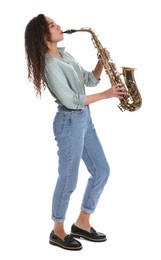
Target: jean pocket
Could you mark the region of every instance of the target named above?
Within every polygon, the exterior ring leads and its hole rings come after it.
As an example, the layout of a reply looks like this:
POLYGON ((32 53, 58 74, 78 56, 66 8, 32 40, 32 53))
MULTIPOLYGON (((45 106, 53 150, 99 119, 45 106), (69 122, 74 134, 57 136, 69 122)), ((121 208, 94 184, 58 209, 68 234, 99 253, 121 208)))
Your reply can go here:
POLYGON ((65 124, 65 115, 62 113, 57 113, 54 120, 53 125, 53 130, 55 137, 56 137, 62 134, 65 124))
POLYGON ((53 131, 55 136, 55 140, 56 139, 61 136, 61 135, 66 136, 68 132, 68 130, 71 124, 71 120, 72 112, 58 112, 55 117, 53 124, 53 131))

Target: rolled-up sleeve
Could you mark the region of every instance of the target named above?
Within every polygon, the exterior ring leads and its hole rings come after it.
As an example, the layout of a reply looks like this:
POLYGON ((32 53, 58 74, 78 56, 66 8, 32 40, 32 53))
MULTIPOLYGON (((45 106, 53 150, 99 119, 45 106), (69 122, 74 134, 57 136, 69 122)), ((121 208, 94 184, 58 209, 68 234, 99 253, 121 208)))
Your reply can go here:
POLYGON ((100 81, 100 79, 96 79, 94 75, 93 76, 93 72, 89 72, 85 70, 82 68, 84 77, 84 83, 88 88, 88 86, 92 86, 92 87, 97 85, 100 81))

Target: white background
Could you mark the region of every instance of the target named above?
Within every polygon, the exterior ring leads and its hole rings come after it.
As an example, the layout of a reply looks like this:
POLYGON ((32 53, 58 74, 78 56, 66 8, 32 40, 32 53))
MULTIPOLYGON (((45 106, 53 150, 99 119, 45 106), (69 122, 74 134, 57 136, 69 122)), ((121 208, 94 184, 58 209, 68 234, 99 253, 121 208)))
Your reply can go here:
MULTIPOLYGON (((50 1, 32 0, 24 1, 9 1, 2 3, 0 19, 1 37, 0 44, 1 56, 0 112, 1 116, 0 147, 1 158, 0 171, 0 252, 0 258, 4 260, 15 259, 43 259, 47 260, 59 258, 81 259, 89 257, 96 260, 102 252, 101 258, 113 260, 120 259, 128 260, 139 259, 161 259, 160 243, 161 225, 160 200, 161 196, 160 183, 161 168, 160 163, 161 146, 160 133, 160 97, 161 93, 160 70, 161 51, 160 28, 161 23, 159 1, 125 0, 118 0, 80 1, 70 0, 50 1), (121 66, 129 66, 137 68, 135 72, 135 78, 143 100, 143 106, 136 112, 121 112, 117 106, 119 102, 115 99, 105 100, 91 105, 91 110, 94 123, 110 164, 111 174, 107 185, 101 198, 95 213, 91 218, 91 222, 94 228, 107 234, 108 241, 104 243, 91 243, 83 240, 83 250, 76 252, 67 251, 48 245, 48 237, 53 225, 51 218, 51 199, 57 175, 57 150, 52 131, 52 123, 56 110, 56 105, 47 90, 40 99, 36 98, 34 92, 32 84, 28 82, 24 46, 24 33, 25 27, 29 20, 40 13, 52 17, 64 30, 73 28, 90 27, 94 29, 100 41, 110 52, 112 58, 121 72, 121 66)), ((92 70, 96 63, 96 51, 88 33, 79 33, 65 36, 59 46, 66 46, 66 50, 72 54, 85 69, 92 70)), ((78 186, 71 199, 66 221, 66 230, 70 233, 70 226, 76 219, 79 211, 83 193, 88 176, 87 169, 81 163, 78 186)), ((87 94, 102 91, 110 86, 107 76, 103 72, 101 84, 93 89, 87 89, 87 94)))

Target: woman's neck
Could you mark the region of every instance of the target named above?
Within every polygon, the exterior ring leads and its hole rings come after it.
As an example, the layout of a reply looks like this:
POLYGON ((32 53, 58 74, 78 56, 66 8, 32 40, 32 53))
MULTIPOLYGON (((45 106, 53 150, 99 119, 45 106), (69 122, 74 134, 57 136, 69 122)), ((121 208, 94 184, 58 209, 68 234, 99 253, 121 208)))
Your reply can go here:
POLYGON ((48 52, 52 55, 54 56, 61 57, 62 57, 58 50, 59 49, 50 49, 48 52))
POLYGON ((52 43, 48 43, 48 53, 49 53, 54 56, 61 57, 61 55, 58 50, 57 45, 57 44, 52 43))

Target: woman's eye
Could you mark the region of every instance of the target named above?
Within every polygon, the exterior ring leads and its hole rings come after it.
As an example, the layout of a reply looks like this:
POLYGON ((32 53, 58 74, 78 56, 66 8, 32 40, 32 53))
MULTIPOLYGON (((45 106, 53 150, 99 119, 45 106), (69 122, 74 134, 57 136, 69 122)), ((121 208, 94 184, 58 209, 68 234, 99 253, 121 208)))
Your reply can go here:
POLYGON ((49 28, 53 28, 55 25, 56 24, 52 23, 49 25, 49 28))

